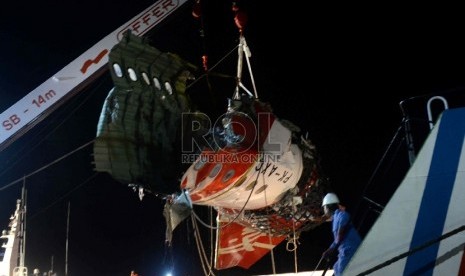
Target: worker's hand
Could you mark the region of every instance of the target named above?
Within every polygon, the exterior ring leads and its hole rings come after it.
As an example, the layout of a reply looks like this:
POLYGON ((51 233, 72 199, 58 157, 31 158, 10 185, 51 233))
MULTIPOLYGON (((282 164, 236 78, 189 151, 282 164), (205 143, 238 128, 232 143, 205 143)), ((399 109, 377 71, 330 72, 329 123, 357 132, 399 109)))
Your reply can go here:
POLYGON ((319 223, 323 223, 327 221, 328 221, 329 218, 325 215, 321 215, 323 216, 316 217, 312 217, 312 222, 319 223))
POLYGON ((336 248, 328 248, 327 250, 323 252, 322 257, 323 255, 323 258, 327 259, 331 259, 333 256, 334 258, 334 256, 336 252, 336 248))

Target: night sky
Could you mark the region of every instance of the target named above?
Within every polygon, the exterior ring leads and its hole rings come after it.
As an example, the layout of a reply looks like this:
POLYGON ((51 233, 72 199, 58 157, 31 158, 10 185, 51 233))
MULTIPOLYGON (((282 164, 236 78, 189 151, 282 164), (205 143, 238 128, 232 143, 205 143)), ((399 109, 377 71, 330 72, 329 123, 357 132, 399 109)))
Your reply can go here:
MULTIPOLYGON (((465 92, 463 31, 448 11, 420 12, 417 8, 341 6, 307 3, 305 8, 296 2, 264 4, 259 1, 238 1, 241 9, 249 15, 244 33, 252 53, 252 68, 260 100, 270 103, 279 118, 290 120, 306 131, 320 153, 322 167, 342 201, 353 214, 355 222, 364 234, 373 215, 365 212, 369 206, 361 199, 365 196, 384 206, 408 168, 408 156, 403 139, 394 139, 404 117, 398 103, 408 98, 435 93, 451 96, 451 107, 463 105, 465 92), (394 150, 386 152, 391 142, 394 150)), ((184 222, 174 233, 173 248, 164 248, 165 223, 162 214, 164 201, 147 195, 143 201, 128 187, 113 180, 109 175, 93 172, 91 145, 76 150, 94 139, 103 102, 113 85, 109 74, 105 73, 28 132, 0 153, 0 227, 4 229, 19 197, 22 181, 4 188, 25 176, 28 193, 26 264, 31 272, 35 267, 46 272, 52 265, 59 276, 64 274, 67 207, 70 203, 69 275, 128 275, 131 269, 139 270, 143 276, 160 275, 167 268, 174 267, 175 275, 203 275, 190 224, 184 222), (66 159, 53 162, 72 152, 66 159)), ((4 111, 105 36, 150 5, 151 1, 64 1, 47 0, 10 3, 11 7, 0 10, 0 111, 4 111)), ((153 45, 163 51, 171 51, 200 67, 202 54, 208 53, 211 67, 238 44, 238 33, 233 21, 230 0, 209 0, 204 2, 204 39, 200 35, 201 22, 191 16, 193 2, 189 1, 148 35, 153 45)), ((310 271, 314 269, 323 251, 331 243, 330 224, 324 224, 316 229, 302 234, 296 255, 287 251, 285 242, 275 249, 276 273, 293 272, 296 258, 299 271, 310 271)), ((226 109, 226 98, 232 95, 235 86, 218 82, 213 99, 208 92, 192 91, 191 96, 201 109, 216 112, 226 109)), ((272 273, 271 258, 268 254, 249 270, 235 269, 216 271, 216 275, 251 275, 272 273)), ((425 97, 407 101, 409 115, 419 119, 415 131, 425 136, 425 97)), ((236 57, 234 53, 216 68, 217 72, 235 75, 236 57)), ((198 213, 208 218, 207 209, 198 208, 198 213)), ((208 245, 208 230, 204 228, 205 240, 208 245)))

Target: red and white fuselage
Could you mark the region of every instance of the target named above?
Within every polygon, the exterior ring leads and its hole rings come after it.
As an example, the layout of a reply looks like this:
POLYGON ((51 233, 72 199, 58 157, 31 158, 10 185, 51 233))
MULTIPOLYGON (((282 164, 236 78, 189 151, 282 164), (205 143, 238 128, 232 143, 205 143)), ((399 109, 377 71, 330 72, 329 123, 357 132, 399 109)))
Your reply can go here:
POLYGON ((181 182, 181 188, 187 191, 193 204, 206 205, 222 208, 251 210, 266 207, 276 202, 290 189, 295 187, 302 174, 302 153, 298 146, 291 143, 291 131, 279 122, 271 112, 258 113, 256 122, 240 116, 231 116, 230 125, 235 133, 243 136, 241 143, 226 146, 215 151, 211 150, 203 150, 196 160, 188 169, 183 176, 181 182))

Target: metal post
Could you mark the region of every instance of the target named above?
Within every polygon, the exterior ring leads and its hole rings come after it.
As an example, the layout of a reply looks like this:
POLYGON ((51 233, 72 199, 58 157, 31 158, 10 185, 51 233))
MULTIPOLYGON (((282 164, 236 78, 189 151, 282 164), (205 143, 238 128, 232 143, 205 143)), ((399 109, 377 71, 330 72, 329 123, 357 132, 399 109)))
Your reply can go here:
POLYGON ((440 96, 435 96, 431 98, 430 98, 427 103, 428 123, 429 121, 430 128, 431 130, 434 126, 434 123, 432 117, 431 106, 431 102, 435 100, 440 100, 442 101, 444 106, 444 110, 446 110, 448 109, 448 105, 447 101, 444 97, 440 96))
POLYGON ((404 116, 404 120, 403 118, 405 133, 406 141, 408 152, 410 166, 411 164, 412 166, 416 158, 412 135, 411 134, 410 120, 409 117, 404 108, 403 105, 405 101, 401 101, 399 104, 402 112, 404 116))

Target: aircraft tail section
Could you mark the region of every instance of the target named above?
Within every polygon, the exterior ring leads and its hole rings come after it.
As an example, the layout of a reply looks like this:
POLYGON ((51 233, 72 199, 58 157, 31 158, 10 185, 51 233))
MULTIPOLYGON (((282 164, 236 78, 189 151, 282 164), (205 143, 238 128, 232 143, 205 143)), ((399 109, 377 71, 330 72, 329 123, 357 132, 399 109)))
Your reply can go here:
POLYGON ((218 224, 217 245, 215 265, 215 269, 224 269, 238 266, 247 269, 259 260, 265 255, 270 252, 273 248, 284 240, 287 236, 273 236, 239 224, 234 222, 222 221, 220 216, 218 224))

